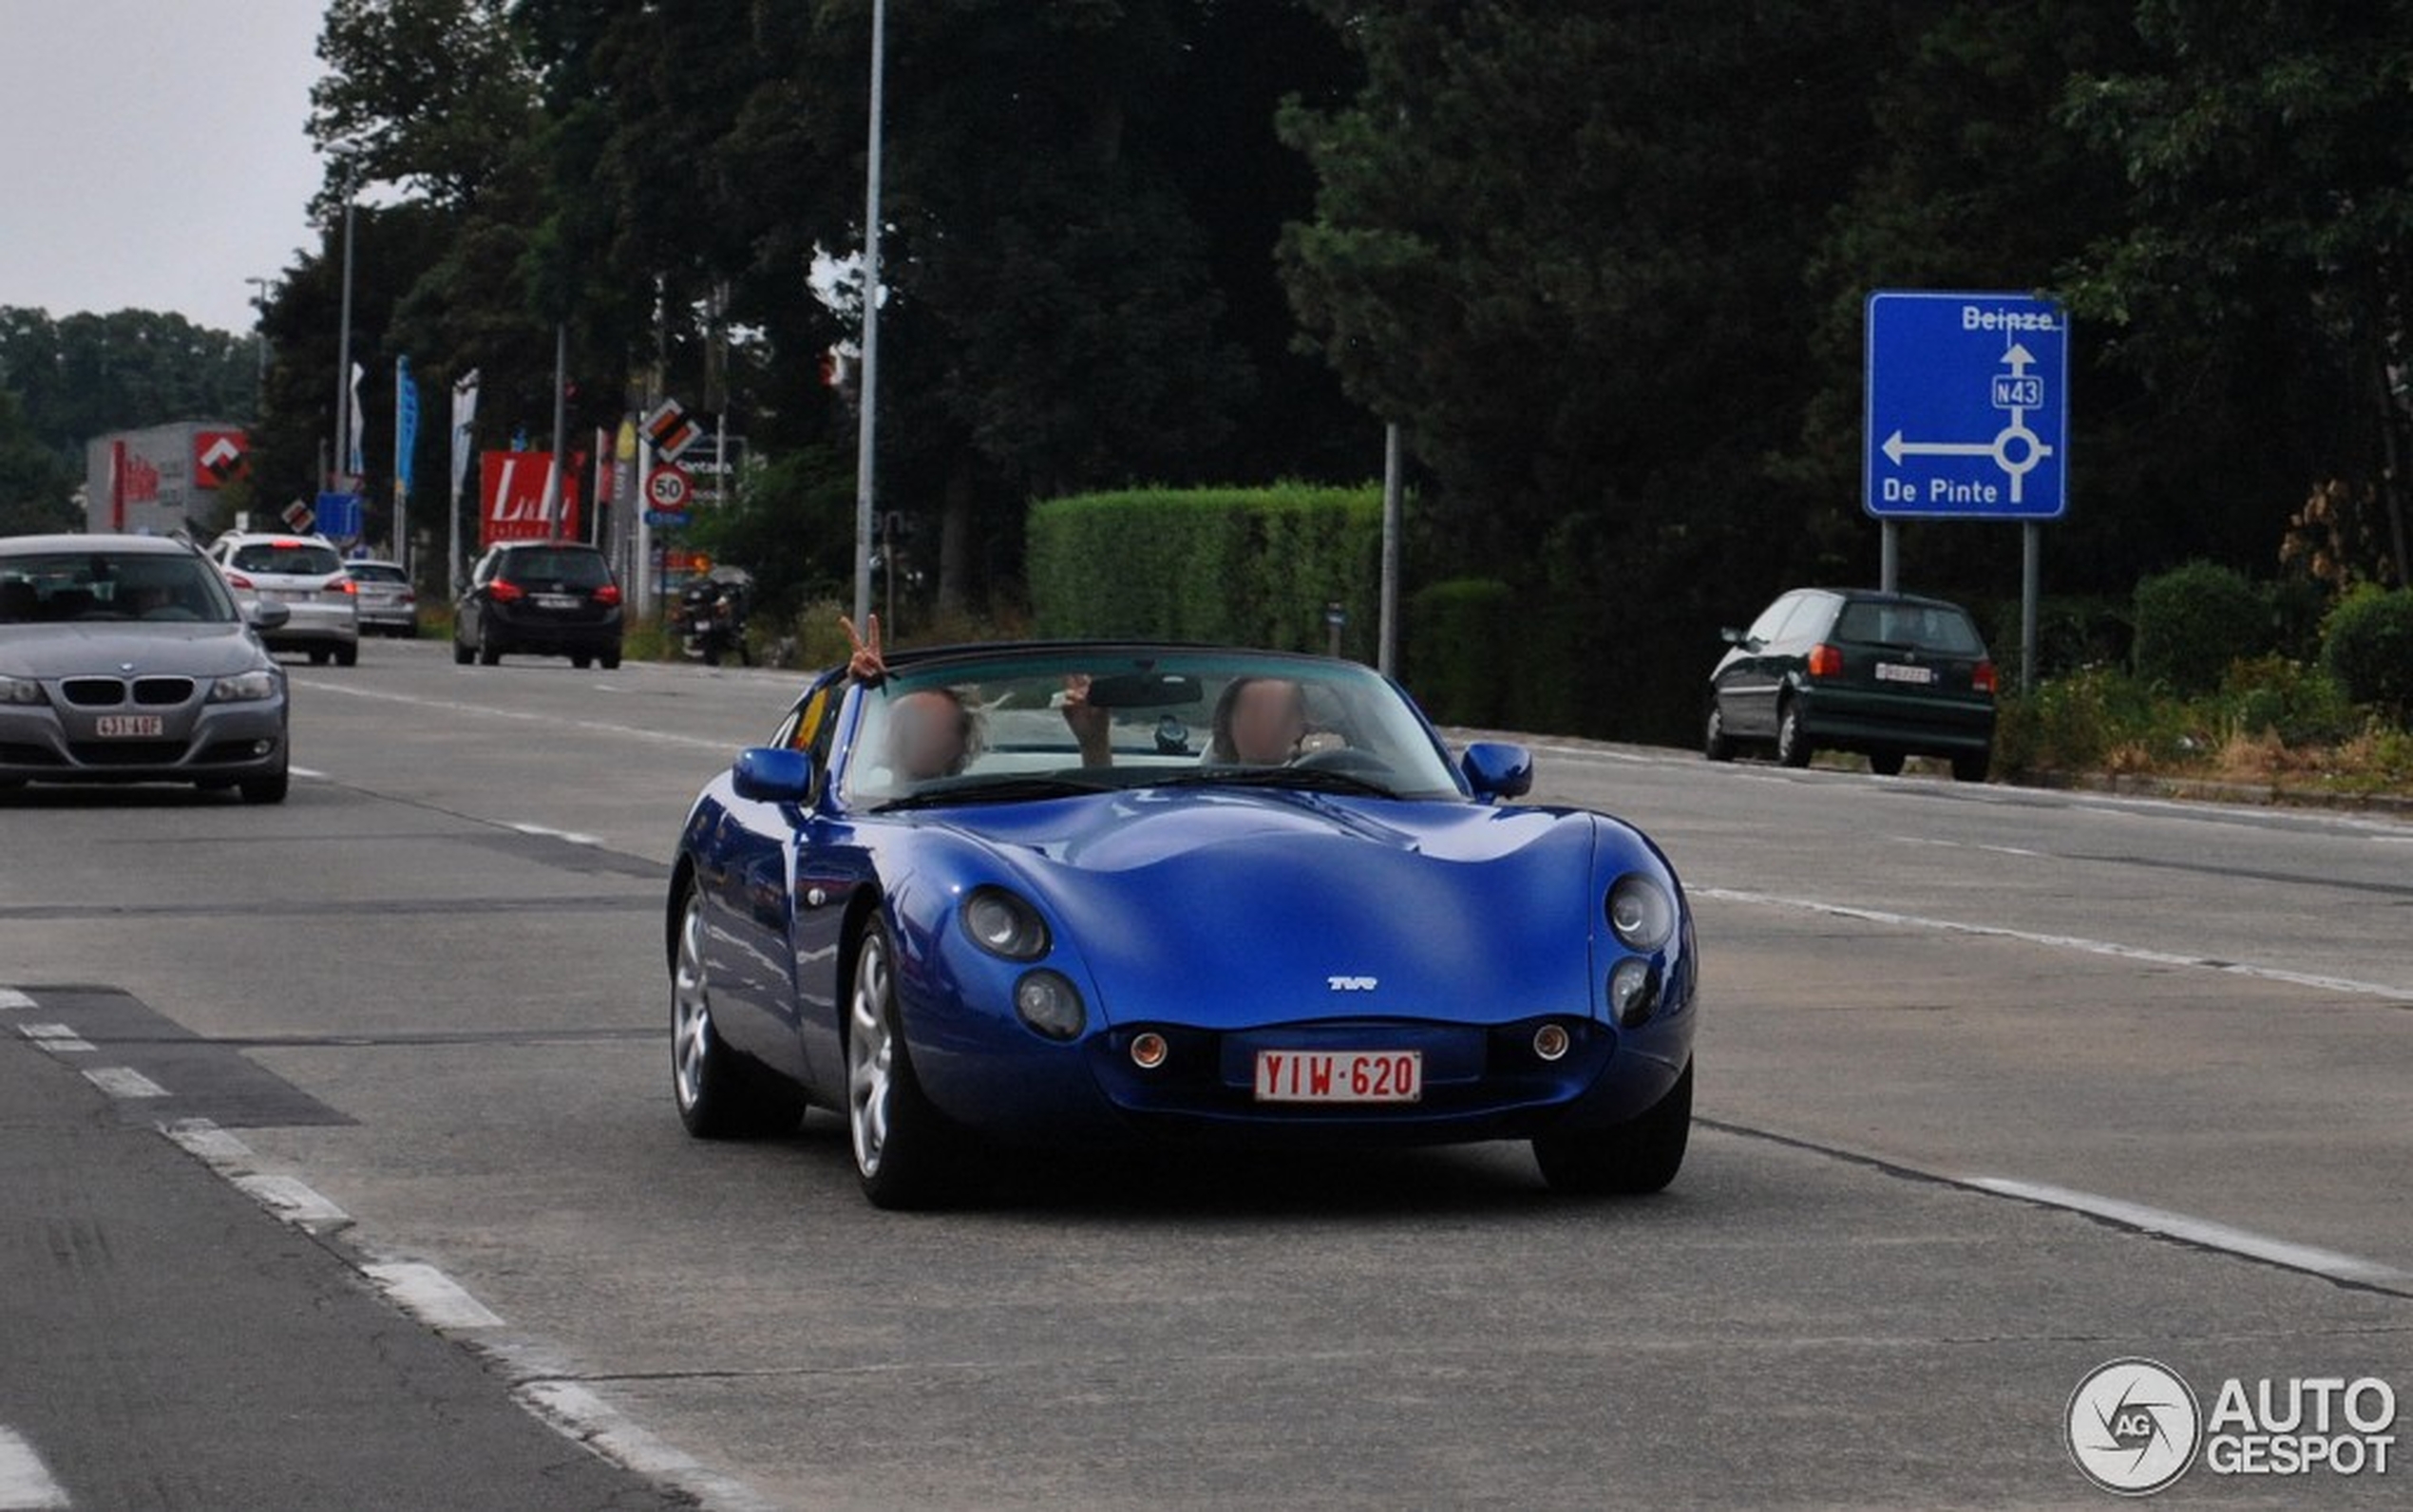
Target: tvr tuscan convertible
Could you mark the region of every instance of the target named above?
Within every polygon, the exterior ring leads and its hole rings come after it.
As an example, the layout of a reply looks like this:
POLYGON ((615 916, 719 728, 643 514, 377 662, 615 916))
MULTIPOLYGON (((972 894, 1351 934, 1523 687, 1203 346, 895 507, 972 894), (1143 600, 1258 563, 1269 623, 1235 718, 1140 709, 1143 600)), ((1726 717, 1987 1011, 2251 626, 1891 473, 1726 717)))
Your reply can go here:
POLYGON ((835 668, 813 680, 767 745, 746 750, 698 796, 678 841, 666 910, 675 1105, 688 1131, 706 1138, 792 1130, 809 1104, 845 1117, 863 1191, 884 1208, 944 1201, 982 1158, 1018 1149, 1148 1141, 1289 1146, 1529 1139, 1549 1185, 1580 1194, 1654 1192, 1677 1176, 1689 1136, 1698 966, 1692 916, 1665 857, 1638 830, 1590 810, 1508 804, 1530 788, 1532 761, 1520 747, 1474 743, 1457 758, 1398 687, 1361 665, 1320 657, 1151 644, 1046 643, 895 653, 870 684, 835 668))

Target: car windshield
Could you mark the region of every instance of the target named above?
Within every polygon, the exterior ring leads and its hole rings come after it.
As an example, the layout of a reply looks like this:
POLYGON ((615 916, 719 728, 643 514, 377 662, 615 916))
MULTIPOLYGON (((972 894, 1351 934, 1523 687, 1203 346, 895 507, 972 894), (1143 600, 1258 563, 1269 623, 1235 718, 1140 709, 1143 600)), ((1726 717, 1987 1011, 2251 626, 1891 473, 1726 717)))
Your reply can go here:
POLYGON ((516 584, 543 583, 577 589, 591 589, 603 586, 610 581, 609 570, 599 553, 589 550, 544 548, 512 552, 501 561, 496 576, 516 584))
POLYGON ((847 802, 887 808, 1016 801, 1110 788, 1171 785, 1271 786, 1369 797, 1458 798, 1465 792, 1422 717, 1388 682, 1359 664, 1250 652, 1119 651, 1112 648, 1048 648, 1022 653, 912 668, 864 692, 841 789, 847 802))
POLYGON ((1982 655, 1984 645, 1965 612, 1948 605, 1859 601, 1849 604, 1838 620, 1834 633, 1841 640, 1898 646, 1948 655, 1982 655))
POLYGON ((297 540, 256 541, 237 546, 229 564, 238 571, 271 575, 329 576, 342 570, 339 557, 330 545, 297 540))
POLYGON ((0 625, 80 621, 225 622, 238 618, 238 608, 218 576, 199 557, 155 553, 94 551, 0 556, 0 625))
POLYGON ((346 565, 346 572, 357 581, 400 584, 408 581, 407 576, 400 567, 385 563, 352 562, 346 565))

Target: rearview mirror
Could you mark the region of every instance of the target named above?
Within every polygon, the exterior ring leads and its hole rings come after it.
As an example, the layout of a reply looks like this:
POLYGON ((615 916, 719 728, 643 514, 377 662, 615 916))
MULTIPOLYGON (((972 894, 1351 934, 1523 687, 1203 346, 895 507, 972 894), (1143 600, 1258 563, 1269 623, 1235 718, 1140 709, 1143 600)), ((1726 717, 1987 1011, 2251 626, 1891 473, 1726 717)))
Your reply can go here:
POLYGON ((809 803, 818 783, 813 760, 804 752, 779 747, 751 747, 741 752, 732 765, 732 785, 738 798, 764 803, 809 803))
POLYGON ((246 610, 245 620, 253 629, 263 631, 275 631, 287 625, 291 618, 291 610, 286 604, 256 601, 246 610))
POLYGON ((1533 776, 1533 762, 1530 752, 1521 745, 1479 741, 1467 747, 1460 766, 1476 798, 1496 801, 1514 799, 1530 791, 1533 776))
POLYGON ((1086 699, 1092 708, 1113 709, 1150 709, 1189 706, 1203 701, 1203 689, 1196 678, 1179 674, 1151 672, 1113 674, 1092 679, 1086 699))

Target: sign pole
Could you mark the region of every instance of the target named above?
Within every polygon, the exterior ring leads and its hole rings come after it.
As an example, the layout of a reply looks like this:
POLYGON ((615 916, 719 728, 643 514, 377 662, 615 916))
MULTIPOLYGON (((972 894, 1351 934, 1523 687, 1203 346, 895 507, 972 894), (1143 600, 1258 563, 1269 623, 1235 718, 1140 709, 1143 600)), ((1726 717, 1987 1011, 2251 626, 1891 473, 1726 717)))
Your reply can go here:
POLYGON ((2041 590, 2041 558, 2042 528, 2040 522, 2029 520, 2023 523, 2022 649, 2019 683, 2023 694, 2033 690, 2039 648, 2039 627, 2041 590))
POLYGON ((884 111, 884 97, 885 0, 873 0, 866 161, 862 345, 860 376, 856 539, 853 607, 856 625, 863 625, 871 605, 871 558, 875 506, 878 331, 884 111))
POLYGON ((1899 546, 1897 523, 1890 519, 1881 521, 1880 543, 1880 591, 1889 594, 1899 592, 1899 546))
POLYGON ((1378 640, 1378 671, 1386 677, 1396 676, 1402 510, 1402 446, 1400 427, 1395 421, 1385 425, 1383 491, 1380 557, 1379 621, 1378 640))

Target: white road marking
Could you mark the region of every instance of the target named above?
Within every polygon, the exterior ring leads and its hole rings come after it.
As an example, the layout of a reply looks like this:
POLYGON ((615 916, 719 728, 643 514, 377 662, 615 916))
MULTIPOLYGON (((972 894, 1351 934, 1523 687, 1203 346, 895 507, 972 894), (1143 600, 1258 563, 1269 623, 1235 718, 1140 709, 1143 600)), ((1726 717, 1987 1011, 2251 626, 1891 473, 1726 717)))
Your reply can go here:
POLYGON ((1698 886, 1685 889, 1692 896, 1740 903, 1785 908, 1874 923, 2018 941, 2149 964, 2206 970, 2350 995, 2376 997, 2398 1002, 2413 999, 2413 987, 2362 981, 2241 962, 2211 959, 2078 936, 2062 936, 1942 919, 1803 898, 1795 898, 1742 890, 1698 886))
POLYGON ((1993 1194, 2102 1218, 2127 1226, 2342 1281, 2395 1286, 2413 1281, 2413 1274, 2354 1256, 2293 1242, 2213 1221, 2109 1197, 2046 1184, 1999 1178, 1970 1178, 1962 1183, 1993 1194))
POLYGON ((508 827, 520 833, 540 837, 557 839, 572 843, 599 848, 607 843, 602 838, 585 833, 568 831, 532 823, 511 822, 508 827))
POLYGON ((741 1483, 712 1470, 640 1427, 582 1383, 565 1379, 528 1381, 518 1392, 533 1412, 563 1434, 636 1473, 684 1490, 716 1512, 770 1512, 776 1505, 741 1483))
POLYGON ((35 1006, 33 999, 24 992, 10 989, 0 989, 0 1011, 10 1011, 29 1009, 35 1006))
POLYGON ((171 1095, 166 1088, 130 1068, 105 1067, 86 1070, 83 1074, 89 1081, 110 1096, 122 1099, 143 1099, 163 1098, 171 1095))
POLYGON ((5 1427, 0 1427, 0 1512, 41 1512, 70 1507, 72 1503, 64 1488, 55 1481, 34 1449, 22 1436, 5 1427))
POLYGON ((288 767, 291 776, 310 780, 325 780, 329 777, 326 772, 316 769, 295 765, 288 767))
POLYGON ((191 1154, 221 1172, 249 1167, 256 1161, 254 1152, 243 1142, 207 1119, 187 1119, 161 1125, 162 1134, 191 1154))
POLYGON ((569 728, 726 753, 731 749, 729 742, 589 720, 566 720, 555 715, 514 709, 504 709, 460 700, 437 699, 362 688, 344 683, 309 681, 303 685, 314 689, 370 700, 543 726, 554 730, 569 728))
POLYGON ((61 1023, 28 1024, 19 1025, 22 1033, 53 1053, 92 1053, 96 1048, 76 1034, 70 1026, 61 1023))
POLYGON ((350 1215, 296 1178, 266 1175, 243 1175, 232 1177, 233 1183, 271 1210, 283 1220, 310 1231, 350 1224, 350 1215))
POLYGON ((444 1330, 500 1328, 504 1321, 437 1268, 421 1262, 376 1262, 363 1264, 362 1271, 390 1297, 430 1328, 444 1330))

